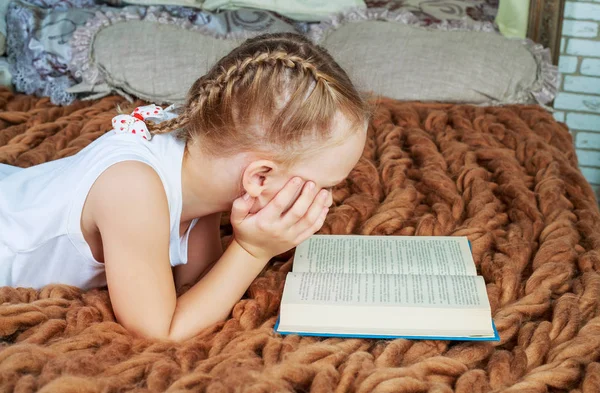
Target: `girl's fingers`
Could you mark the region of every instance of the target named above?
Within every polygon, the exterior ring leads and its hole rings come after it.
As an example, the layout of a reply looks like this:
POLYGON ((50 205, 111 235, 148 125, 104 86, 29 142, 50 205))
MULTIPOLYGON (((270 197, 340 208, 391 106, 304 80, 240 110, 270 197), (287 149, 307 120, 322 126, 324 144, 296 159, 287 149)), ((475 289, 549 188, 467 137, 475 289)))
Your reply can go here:
POLYGON ((329 208, 322 208, 322 209, 318 217, 312 224, 312 225, 299 234, 295 241, 295 244, 300 244, 311 236, 315 233, 320 230, 324 223, 329 210, 329 208))
POLYGON ((306 213, 302 218, 296 225, 294 229, 294 233, 302 233, 306 230, 312 228, 319 219, 322 214, 322 212, 328 208, 326 205, 328 197, 329 192, 325 190, 321 190, 318 195, 314 199, 310 207, 306 213))
POLYGON ((265 219, 271 222, 279 221, 285 209, 289 206, 297 192, 303 184, 303 180, 298 177, 294 177, 285 185, 265 207, 261 209, 261 216, 265 219))
POLYGON ((316 188, 315 183, 310 181, 304 184, 301 194, 288 211, 283 215, 282 220, 282 225, 285 227, 290 227, 292 226, 305 217, 315 200, 315 196, 318 190, 316 188))
POLYGON ((326 207, 331 207, 331 206, 333 203, 332 189, 328 189, 329 193, 328 194, 327 202, 326 203, 326 207))
POLYGON ((232 224, 240 224, 248 215, 254 203, 255 199, 246 193, 245 195, 236 199, 233 204, 230 216, 230 220, 232 224))

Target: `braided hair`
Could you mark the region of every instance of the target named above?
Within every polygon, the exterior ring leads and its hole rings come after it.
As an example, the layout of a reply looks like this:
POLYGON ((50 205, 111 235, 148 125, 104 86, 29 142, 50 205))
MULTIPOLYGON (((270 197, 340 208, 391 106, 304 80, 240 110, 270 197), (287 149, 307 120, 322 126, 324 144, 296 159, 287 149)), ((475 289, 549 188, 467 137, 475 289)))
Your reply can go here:
POLYGON ((357 91, 347 75, 326 50, 298 34, 288 33, 263 34, 249 39, 217 62, 208 73, 197 80, 189 90, 185 105, 177 118, 157 124, 149 124, 151 134, 161 134, 178 130, 178 136, 187 141, 198 137, 204 150, 220 154, 232 153, 250 149, 276 151, 289 158, 301 152, 303 140, 324 141, 328 138, 335 113, 341 112, 357 127, 364 126, 370 112, 366 101, 357 91))

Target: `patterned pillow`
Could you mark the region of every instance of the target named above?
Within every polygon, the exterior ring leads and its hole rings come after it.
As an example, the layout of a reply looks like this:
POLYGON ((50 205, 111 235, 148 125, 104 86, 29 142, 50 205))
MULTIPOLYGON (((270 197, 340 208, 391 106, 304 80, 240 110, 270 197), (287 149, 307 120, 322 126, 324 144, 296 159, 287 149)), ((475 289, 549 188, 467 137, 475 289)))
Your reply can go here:
POLYGON ((10 70, 16 90, 30 95, 49 96, 54 103, 61 104, 68 104, 76 97, 66 92, 67 88, 75 83, 68 71, 71 50, 69 43, 70 37, 77 27, 85 24, 87 20, 93 17, 95 8, 84 7, 88 0, 70 0, 70 3, 64 2, 51 4, 51 8, 41 8, 21 0, 14 0, 9 5, 7 17, 7 48, 10 70))
MULTIPOLYGON (((498 0, 394 0, 366 0, 367 7, 372 8, 384 8, 390 11, 395 11, 406 10, 412 13, 427 26, 438 24, 447 21, 450 23, 455 23, 455 21, 463 21, 467 23, 474 22, 484 22, 493 23, 498 9, 498 0)), ((517 0, 525 2, 524 0, 517 0)))
POLYGON ((365 8, 365 2, 362 0, 337 0, 333 1, 313 0, 287 0, 283 1, 279 0, 102 0, 113 5, 133 4, 142 5, 162 5, 169 4, 204 9, 202 10, 217 12, 227 10, 254 9, 274 12, 281 16, 300 21, 319 21, 329 16, 330 14, 343 11, 352 8, 365 8))
POLYGON ((274 0, 203 0, 202 8, 211 11, 228 10, 244 8, 251 8, 269 10, 292 19, 306 21, 319 21, 328 17, 332 14, 346 11, 350 9, 365 9, 366 6, 363 0, 338 0, 334 1, 312 0, 288 0, 284 1, 274 0))

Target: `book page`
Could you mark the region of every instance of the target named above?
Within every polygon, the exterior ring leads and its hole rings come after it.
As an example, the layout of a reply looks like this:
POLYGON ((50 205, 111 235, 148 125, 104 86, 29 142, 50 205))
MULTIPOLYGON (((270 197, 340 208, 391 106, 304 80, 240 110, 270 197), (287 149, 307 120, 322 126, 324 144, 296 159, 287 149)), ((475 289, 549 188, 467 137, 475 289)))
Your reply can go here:
POLYGON ((318 272, 364 274, 404 274, 427 275, 477 275, 467 237, 426 237, 404 236, 367 236, 345 235, 314 235, 298 246, 295 252, 293 264, 293 272, 318 272))
POLYGON ((298 303, 309 304, 354 305, 400 305, 422 307, 489 308, 489 303, 483 277, 479 276, 399 275, 321 273, 300 273, 290 272, 287 276, 282 300, 282 304, 298 303))

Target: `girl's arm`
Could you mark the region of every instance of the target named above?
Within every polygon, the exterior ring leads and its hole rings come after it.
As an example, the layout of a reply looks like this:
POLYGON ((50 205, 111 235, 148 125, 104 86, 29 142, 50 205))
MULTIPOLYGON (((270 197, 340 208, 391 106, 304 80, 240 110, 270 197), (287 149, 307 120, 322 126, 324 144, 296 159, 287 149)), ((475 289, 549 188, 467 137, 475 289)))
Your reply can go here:
POLYGON ((186 264, 177 266, 173 269, 176 288, 179 290, 182 286, 194 284, 205 270, 222 256, 223 250, 220 234, 220 228, 221 212, 200 218, 190 233, 188 241, 188 261, 186 264))
POLYGON ((232 211, 232 223, 236 229, 234 240, 214 266, 202 279, 182 296, 177 299, 169 258, 169 214, 166 196, 158 175, 147 165, 137 162, 124 162, 112 166, 100 176, 92 188, 86 202, 102 237, 109 293, 116 318, 126 328, 144 336, 180 340, 191 337, 204 328, 227 317, 233 307, 272 256, 288 250, 321 228, 325 215, 326 198, 315 199, 316 191, 304 191, 291 210, 282 216, 283 210, 300 186, 291 182, 259 213, 250 217, 248 213, 253 203, 252 199, 235 201, 232 211))

